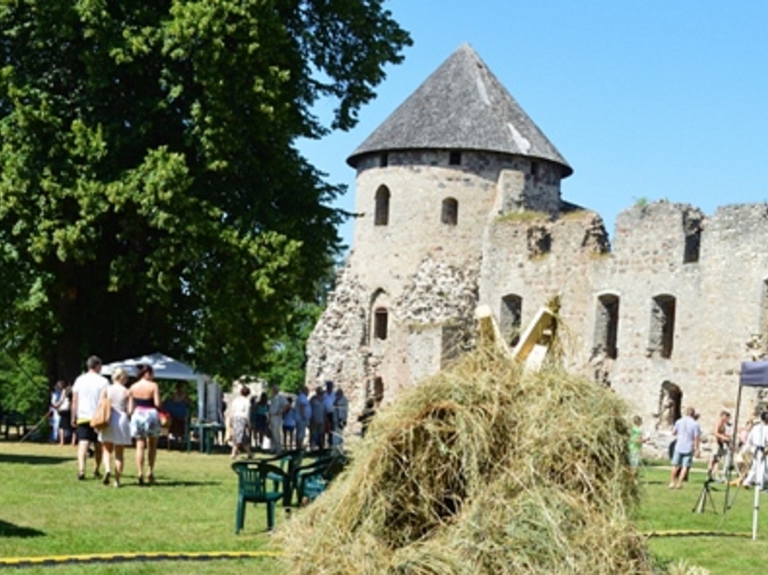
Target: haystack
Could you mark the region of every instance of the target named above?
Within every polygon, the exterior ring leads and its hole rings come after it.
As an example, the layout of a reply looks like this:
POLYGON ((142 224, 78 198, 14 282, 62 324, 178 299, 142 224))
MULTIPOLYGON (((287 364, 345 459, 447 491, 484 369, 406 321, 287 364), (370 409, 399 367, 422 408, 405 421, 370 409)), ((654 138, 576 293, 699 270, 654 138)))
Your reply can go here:
POLYGON ((479 349, 402 396, 394 405, 377 415, 366 436, 352 451, 353 463, 318 500, 283 525, 277 539, 287 556, 287 572, 302 574, 397 574, 618 573, 651 573, 651 567, 643 539, 627 519, 627 512, 637 503, 638 491, 626 466, 628 430, 623 405, 613 392, 554 368, 524 376, 516 363, 490 350, 479 349))

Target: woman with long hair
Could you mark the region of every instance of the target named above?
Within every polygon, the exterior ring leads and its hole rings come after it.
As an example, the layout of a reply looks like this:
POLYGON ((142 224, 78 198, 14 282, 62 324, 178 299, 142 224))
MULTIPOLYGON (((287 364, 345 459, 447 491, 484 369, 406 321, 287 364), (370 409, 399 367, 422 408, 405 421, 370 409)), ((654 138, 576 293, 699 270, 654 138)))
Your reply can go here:
POLYGON ((99 432, 99 440, 103 446, 103 459, 106 472, 103 481, 104 485, 109 485, 111 474, 111 463, 114 458, 114 488, 119 487, 124 465, 124 447, 131 444, 130 422, 127 414, 128 400, 128 390, 125 386, 128 380, 127 372, 121 368, 116 368, 112 374, 112 384, 103 392, 109 400, 111 409, 109 425, 99 432))
POLYGON ((138 472, 138 485, 151 484, 155 482, 154 470, 157 450, 157 444, 161 429, 158 413, 161 404, 158 385, 154 380, 153 369, 148 365, 140 364, 136 367, 138 380, 129 388, 129 411, 131 418, 130 425, 131 435, 136 441, 136 461, 138 472), (147 456, 147 472, 145 480, 144 467, 145 452, 147 456))

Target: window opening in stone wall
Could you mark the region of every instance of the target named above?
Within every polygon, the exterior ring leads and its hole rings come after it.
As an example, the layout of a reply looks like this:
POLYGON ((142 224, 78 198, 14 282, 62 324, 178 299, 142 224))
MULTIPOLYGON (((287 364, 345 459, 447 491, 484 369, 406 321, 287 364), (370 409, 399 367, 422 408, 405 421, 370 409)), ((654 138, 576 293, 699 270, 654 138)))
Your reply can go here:
POLYGON ((375 202, 375 213, 374 224, 377 226, 388 226, 390 197, 390 192, 386 186, 382 186, 376 191, 375 202))
POLYGON ((756 354, 755 359, 763 359, 768 353, 768 278, 762 281, 762 289, 760 306, 759 333, 755 336, 753 336, 752 341, 749 346, 756 354))
POLYGON ((537 178, 540 174, 540 166, 538 162, 533 161, 532 163, 531 161, 531 175, 537 178))
POLYGON ((612 359, 617 359, 617 342, 619 311, 619 297, 613 294, 605 294, 598 297, 597 304, 595 342, 596 353, 612 359))
POLYGON ((685 212, 683 220, 683 226, 685 235, 684 256, 683 263, 694 263, 699 261, 702 229, 702 219, 699 217, 693 217, 685 212))
POLYGON ((388 165, 388 154, 383 152, 380 156, 379 161, 379 166, 382 167, 387 167, 388 165))
POLYGON ((501 334, 505 341, 512 347, 516 346, 520 338, 522 314, 522 297, 515 294, 509 294, 502 297, 501 303, 499 327, 501 334))
POLYGON ((652 301, 650 335, 648 351, 649 358, 656 355, 664 358, 670 358, 673 350, 676 304, 676 300, 674 296, 664 294, 654 297, 652 301))
POLYGON ((661 383, 660 389, 658 409, 655 415, 657 420, 656 425, 656 429, 672 429, 676 421, 682 417, 682 401, 683 393, 680 387, 669 380, 666 380, 661 383))
POLYGON ((549 230, 543 226, 532 226, 527 231, 527 241, 529 257, 533 258, 542 256, 549 253, 551 251, 552 243, 552 238, 549 230))
POLYGON ((443 325, 441 331, 441 369, 445 369, 449 364, 460 356, 461 352, 463 331, 459 325, 443 325))
POLYGON ((462 155, 460 151, 451 151, 449 154, 449 165, 461 165, 462 161, 462 155))
POLYGON ((386 340, 388 333, 388 312, 386 308, 377 308, 374 313, 374 337, 379 340, 386 340))
POLYGON ((442 201, 441 222, 447 225, 457 225, 458 217, 458 201, 453 198, 447 198, 442 201))

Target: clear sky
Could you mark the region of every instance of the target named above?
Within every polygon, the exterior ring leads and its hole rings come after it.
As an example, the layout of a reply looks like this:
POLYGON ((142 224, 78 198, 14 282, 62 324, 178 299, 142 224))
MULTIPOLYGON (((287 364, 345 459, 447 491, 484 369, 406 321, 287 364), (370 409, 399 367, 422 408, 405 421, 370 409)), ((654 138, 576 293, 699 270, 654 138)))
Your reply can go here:
MULTIPOLYGON (((768 0, 389 0, 385 5, 404 29, 410 31, 415 45, 406 49, 404 63, 386 68, 387 77, 377 90, 379 97, 361 110, 359 123, 350 133, 337 133, 318 142, 301 142, 300 151, 334 183, 346 183, 350 189, 337 205, 353 212, 355 171, 345 163, 349 154, 461 44, 468 42, 574 169, 574 174, 562 182, 563 199, 600 212, 612 238, 617 214, 641 199, 691 203, 710 215, 721 205, 768 201, 768 0)), ((347 244, 352 242, 352 221, 340 230, 347 244)))

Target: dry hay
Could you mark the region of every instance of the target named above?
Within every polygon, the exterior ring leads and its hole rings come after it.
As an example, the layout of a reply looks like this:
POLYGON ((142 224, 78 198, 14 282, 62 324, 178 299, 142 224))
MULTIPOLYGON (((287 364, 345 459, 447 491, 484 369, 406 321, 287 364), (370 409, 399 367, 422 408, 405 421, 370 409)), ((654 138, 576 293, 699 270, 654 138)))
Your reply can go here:
POLYGON ((456 365, 419 385, 374 418, 366 438, 352 451, 353 464, 317 501, 284 524, 277 537, 286 554, 289 572, 300 574, 397 574, 616 573, 648 573, 652 572, 644 540, 626 518, 627 511, 637 503, 638 491, 626 467, 628 429, 622 403, 607 389, 555 369, 523 376, 515 363, 485 349, 465 355, 456 365))

